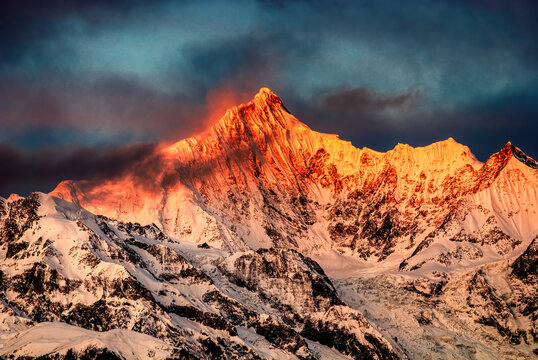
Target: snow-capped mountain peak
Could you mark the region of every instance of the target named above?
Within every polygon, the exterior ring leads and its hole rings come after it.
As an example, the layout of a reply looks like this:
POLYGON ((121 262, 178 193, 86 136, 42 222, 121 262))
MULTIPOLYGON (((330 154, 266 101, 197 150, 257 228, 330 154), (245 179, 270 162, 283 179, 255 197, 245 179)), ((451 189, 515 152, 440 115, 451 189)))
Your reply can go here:
MULTIPOLYGON (((290 114, 276 94, 263 87, 251 102, 230 108, 203 133, 160 148, 150 159, 117 178, 61 182, 51 195, 35 194, 25 198, 0 199, 0 228, 4 237, 0 247, 0 291, 0 326, 10 333, 6 350, 32 354, 25 341, 45 332, 49 325, 27 328, 44 320, 60 320, 92 330, 106 331, 102 336, 85 329, 82 343, 66 336, 58 350, 105 343, 116 352, 132 351, 152 358, 146 347, 127 342, 123 348, 109 346, 109 342, 134 330, 152 337, 136 337, 140 342, 157 344, 160 353, 187 356, 186 347, 195 357, 298 358, 406 358, 400 340, 411 358, 490 358, 495 357, 528 358, 536 341, 536 244, 538 237, 538 164, 509 142, 483 164, 476 159, 468 147, 451 138, 419 148, 400 143, 386 153, 358 147, 333 135, 316 132, 290 114), (116 327, 126 331, 109 332, 116 327), (346 307, 351 304, 362 312, 346 307)), ((72 331, 67 326, 50 326, 62 334, 72 331)))
POLYGON ((506 147, 510 146, 513 155, 515 158, 527 166, 534 169, 538 169, 538 162, 533 159, 525 154, 521 149, 511 144, 511 142, 509 142, 504 146, 506 147))

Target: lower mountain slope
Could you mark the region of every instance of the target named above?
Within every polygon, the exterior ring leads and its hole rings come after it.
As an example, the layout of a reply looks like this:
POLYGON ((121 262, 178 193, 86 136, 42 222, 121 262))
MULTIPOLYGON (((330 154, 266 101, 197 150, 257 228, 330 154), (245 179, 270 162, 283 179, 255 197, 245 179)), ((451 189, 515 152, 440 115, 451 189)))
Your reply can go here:
POLYGON ((375 275, 332 280, 343 300, 363 313, 372 322, 396 339, 411 359, 429 358, 436 359, 535 359, 538 352, 538 301, 537 264, 536 238, 519 257, 451 272, 436 271, 425 277, 412 272, 375 275))
POLYGON ((291 249, 263 249, 232 253, 205 245, 200 247, 168 237, 156 226, 122 222, 93 214, 74 204, 45 194, 35 193, 25 198, 0 200, 0 358, 23 359, 44 356, 56 359, 86 358, 195 359, 258 359, 267 358, 290 359, 396 359, 405 356, 400 347, 389 337, 384 336, 358 311, 350 308, 341 300, 331 282, 317 263, 291 249))

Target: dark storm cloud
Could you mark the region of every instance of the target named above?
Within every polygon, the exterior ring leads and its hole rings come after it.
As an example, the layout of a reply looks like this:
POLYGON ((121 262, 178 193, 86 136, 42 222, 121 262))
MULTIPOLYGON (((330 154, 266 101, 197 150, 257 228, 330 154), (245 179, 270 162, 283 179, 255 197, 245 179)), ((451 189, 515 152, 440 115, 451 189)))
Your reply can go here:
POLYGON ((274 67, 278 62, 273 57, 278 40, 274 39, 270 45, 264 48, 264 39, 257 38, 250 35, 245 35, 232 40, 226 39, 214 42, 189 45, 181 49, 181 63, 171 63, 169 68, 171 73, 182 86, 189 89, 187 96, 201 98, 219 84, 226 83, 233 83, 236 91, 256 91, 269 79, 274 79, 275 74, 274 67))
POLYGON ((483 161, 493 152, 498 151, 501 146, 510 141, 534 159, 538 158, 538 143, 535 138, 538 133, 538 84, 525 90, 506 93, 453 111, 453 112, 436 115, 441 118, 437 120, 440 134, 449 132, 457 134, 457 139, 464 144, 469 145, 476 156, 483 161))
POLYGON ((140 172, 145 171, 151 173, 152 164, 158 163, 158 158, 155 154, 155 144, 138 144, 112 148, 92 147, 75 147, 71 146, 42 148, 34 151, 26 151, 4 144, 0 144, 0 163, 2 167, 2 176, 0 176, 0 196, 7 196, 13 192, 25 194, 32 191, 40 191, 49 192, 61 181, 67 179, 79 180, 84 179, 90 179, 94 180, 119 176, 127 171, 140 174, 139 178, 147 178, 140 172))
POLYGON ((381 94, 364 87, 350 89, 341 87, 316 95, 311 103, 289 104, 291 111, 300 114, 300 118, 308 119, 308 123, 315 129, 324 132, 340 134, 341 138, 352 141, 357 146, 361 147, 365 146, 382 151, 389 150, 398 142, 407 141, 413 143, 416 139, 409 137, 410 133, 414 135, 427 127, 430 136, 433 132, 432 127, 423 116, 416 116, 417 111, 427 100, 424 95, 417 90, 410 89, 400 93, 381 94))
MULTIPOLYGON (((0 84, 0 119, 5 130, 11 132, 15 137, 39 129, 64 129, 67 134, 72 133, 72 140, 85 140, 80 134, 88 133, 98 137, 108 137, 103 140, 110 141, 110 137, 118 137, 120 141, 141 139, 146 140, 155 140, 176 136, 180 138, 202 130, 202 124, 191 120, 203 117, 205 105, 200 103, 183 101, 174 94, 164 94, 148 86, 136 79, 118 75, 108 75, 83 83, 72 82, 65 78, 32 79, 25 81, 16 78, 8 79, 0 84)), ((69 134, 64 140, 69 141, 69 134)))
POLYGON ((104 2, 77 4, 60 2, 48 13, 43 5, 37 7, 37 22, 56 20, 50 30, 33 41, 18 41, 34 45, 26 46, 31 62, 24 67, 25 71, 48 68, 71 71, 75 82, 87 82, 85 71, 129 71, 154 85, 169 89, 188 98, 203 102, 206 93, 225 81, 253 91, 262 86, 269 86, 288 99, 295 97, 305 100, 313 94, 339 86, 351 88, 364 86, 379 93, 401 92, 412 87, 428 92, 430 100, 439 105, 470 100, 501 88, 509 81, 518 86, 528 77, 528 69, 522 69, 523 63, 530 63, 535 71, 535 25, 528 21, 536 6, 517 11, 519 2, 509 5, 488 7, 463 3, 412 1, 403 8, 390 1, 337 2, 313 1, 226 2, 225 6, 207 2, 186 3, 164 2, 153 4, 139 1, 108 4, 104 2))
POLYGON ((339 89, 332 91, 323 98, 322 103, 324 107, 334 110, 364 112, 362 111, 373 112, 380 112, 387 109, 410 107, 415 106, 420 100, 421 96, 420 92, 416 90, 412 90, 399 94, 378 94, 370 90, 363 87, 351 89, 339 89))

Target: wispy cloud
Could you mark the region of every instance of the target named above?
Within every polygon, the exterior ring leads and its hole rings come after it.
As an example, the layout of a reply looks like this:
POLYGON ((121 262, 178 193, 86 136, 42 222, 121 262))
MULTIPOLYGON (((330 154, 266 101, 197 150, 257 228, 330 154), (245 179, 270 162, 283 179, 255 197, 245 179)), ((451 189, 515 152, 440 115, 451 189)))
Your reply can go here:
POLYGON ((422 102, 422 94, 417 90, 411 90, 398 94, 380 94, 363 87, 353 88, 354 89, 341 88, 331 91, 322 98, 322 105, 327 108, 342 111, 369 112, 381 112, 392 109, 410 109, 422 102))
POLYGON ((67 146, 42 148, 35 150, 24 150, 0 143, 0 162, 2 166, 2 175, 0 179, 0 195, 6 196, 13 192, 26 194, 32 191, 40 191, 49 192, 62 180, 70 179, 77 180, 86 179, 95 180, 119 176, 128 171, 132 172, 138 169, 134 164, 150 164, 146 160, 156 157, 155 144, 137 144, 118 147, 97 147, 67 146))

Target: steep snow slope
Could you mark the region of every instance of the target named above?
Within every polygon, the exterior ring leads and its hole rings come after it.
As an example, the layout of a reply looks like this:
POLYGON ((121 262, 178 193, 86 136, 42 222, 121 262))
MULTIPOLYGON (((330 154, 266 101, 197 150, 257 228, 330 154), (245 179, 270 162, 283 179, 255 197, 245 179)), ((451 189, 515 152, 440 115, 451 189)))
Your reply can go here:
POLYGON ((89 353, 93 349, 107 349, 112 353, 127 359, 167 359, 172 353, 172 347, 164 342, 153 337, 133 331, 118 329, 102 332, 88 330, 58 322, 44 322, 36 325, 11 337, 0 349, 0 356, 16 355, 21 357, 26 356, 40 356, 48 354, 57 354, 65 357, 70 350, 74 353, 89 353))
POLYGON ((292 250, 276 249, 231 253, 217 249, 198 248, 195 244, 179 242, 167 236, 155 226, 121 222, 93 214, 74 204, 49 195, 34 193, 28 197, 9 201, 0 198, 0 284, 1 316, 0 357, 52 354, 67 357, 67 350, 81 354, 107 351, 128 358, 273 358, 286 359, 351 358, 396 359, 401 351, 394 341, 384 338, 359 312, 348 307, 340 300, 332 284, 323 271, 314 261, 292 250))
POLYGON ((313 256, 328 268, 334 258, 339 258, 355 273, 370 268, 392 271, 416 269, 419 263, 435 262, 436 266, 469 265, 515 256, 527 246, 538 231, 537 167, 535 162, 509 143, 483 165, 477 161, 468 148, 452 139, 417 148, 401 144, 384 154, 366 148, 360 149, 334 135, 316 133, 290 115, 279 98, 264 87, 251 102, 228 110, 225 115, 204 133, 160 149, 151 166, 117 178, 104 181, 63 182, 51 193, 97 213, 122 220, 157 224, 167 235, 235 251, 273 247, 292 248, 313 256), (466 236, 475 240, 458 241, 466 236))
POLYGON ((415 250, 412 257, 403 263, 401 268, 419 268, 430 262, 430 267, 440 263, 452 269, 453 265, 476 265, 509 259, 519 255, 529 246, 530 242, 538 233, 538 171, 517 159, 513 154, 520 149, 515 148, 509 143, 499 153, 492 156, 480 171, 488 175, 481 175, 476 191, 462 198, 441 227, 427 237, 415 250))

